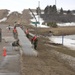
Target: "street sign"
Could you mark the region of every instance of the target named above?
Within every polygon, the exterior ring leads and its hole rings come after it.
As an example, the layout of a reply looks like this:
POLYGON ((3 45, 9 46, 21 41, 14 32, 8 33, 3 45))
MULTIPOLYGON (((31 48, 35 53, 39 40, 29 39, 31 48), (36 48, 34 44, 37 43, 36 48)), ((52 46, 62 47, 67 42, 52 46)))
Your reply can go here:
POLYGON ((34 24, 41 24, 38 22, 31 22, 34 24))

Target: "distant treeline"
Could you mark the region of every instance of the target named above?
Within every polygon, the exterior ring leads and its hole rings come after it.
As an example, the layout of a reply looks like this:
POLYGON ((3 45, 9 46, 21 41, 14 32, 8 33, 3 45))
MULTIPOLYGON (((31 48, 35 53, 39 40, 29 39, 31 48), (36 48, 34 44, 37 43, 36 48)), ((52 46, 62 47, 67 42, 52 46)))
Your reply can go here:
POLYGON ((50 4, 50 6, 46 6, 44 10, 43 9, 44 14, 41 13, 41 11, 40 7, 37 7, 36 10, 37 14, 38 14, 44 19, 45 23, 52 22, 75 22, 75 17, 74 13, 75 15, 75 10, 70 11, 72 10, 63 10, 63 8, 62 8, 59 10, 58 11, 56 5, 51 6, 50 4))

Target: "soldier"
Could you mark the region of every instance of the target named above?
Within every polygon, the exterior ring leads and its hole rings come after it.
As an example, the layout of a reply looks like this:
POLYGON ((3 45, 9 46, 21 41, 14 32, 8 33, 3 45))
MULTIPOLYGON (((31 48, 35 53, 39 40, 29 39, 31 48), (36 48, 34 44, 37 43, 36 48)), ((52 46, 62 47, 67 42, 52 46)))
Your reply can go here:
POLYGON ((15 27, 13 30, 14 38, 17 38, 17 31, 15 27))
POLYGON ((34 48, 36 51, 38 41, 37 36, 34 36, 31 40, 32 44, 33 42, 34 48))
POLYGON ((25 32, 27 37, 28 39, 29 37, 29 30, 27 28, 25 32))
POLYGON ((18 39, 12 43, 12 46, 20 46, 19 41, 19 39, 18 39))
POLYGON ((10 24, 8 27, 9 31, 10 29, 10 24))

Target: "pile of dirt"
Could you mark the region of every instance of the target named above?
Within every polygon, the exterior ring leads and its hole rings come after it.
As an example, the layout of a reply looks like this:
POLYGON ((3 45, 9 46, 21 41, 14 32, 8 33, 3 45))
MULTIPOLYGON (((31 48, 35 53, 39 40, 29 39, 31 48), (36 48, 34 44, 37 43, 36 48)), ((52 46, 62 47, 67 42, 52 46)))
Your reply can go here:
POLYGON ((0 10, 0 19, 4 19, 2 18, 7 17, 7 15, 9 11, 10 10, 5 9, 1 9, 3 10, 0 10))
POLYGON ((18 23, 19 24, 24 24, 22 25, 29 24, 30 23, 30 19, 31 17, 29 13, 29 10, 25 10, 25 9, 21 12, 23 13, 16 12, 16 11, 11 13, 7 18, 6 22, 14 24, 14 22, 18 23))
POLYGON ((9 23, 19 22, 20 20, 21 14, 15 11, 16 12, 11 12, 9 16, 8 16, 6 21, 4 22, 9 23))
POLYGON ((24 24, 30 24, 31 15, 29 14, 29 10, 28 9, 24 9, 22 12, 22 18, 21 22, 24 24))
POLYGON ((20 12, 14 11, 9 14, 10 10, 5 9, 5 10, 0 10, 0 19, 7 18, 6 21, 2 22, 0 22, 5 24, 7 23, 7 24, 12 24, 13 26, 14 22, 18 23, 18 24, 30 24, 31 15, 29 14, 29 10, 28 9, 24 9, 22 12, 22 13, 19 13, 20 12), (9 14, 9 15, 8 15, 9 14))

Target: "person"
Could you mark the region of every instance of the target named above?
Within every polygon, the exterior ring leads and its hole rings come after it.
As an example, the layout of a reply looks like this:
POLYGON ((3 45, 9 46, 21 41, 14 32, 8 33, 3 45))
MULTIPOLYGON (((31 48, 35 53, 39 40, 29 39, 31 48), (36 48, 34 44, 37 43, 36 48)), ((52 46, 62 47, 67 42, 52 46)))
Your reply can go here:
POLYGON ((19 46, 20 44, 19 43, 19 39, 18 39, 12 43, 12 46, 19 46))
POLYGON ((29 37, 29 32, 28 27, 25 32, 27 37, 28 39, 29 37))
POLYGON ((37 49, 37 45, 38 41, 36 34, 31 40, 31 41, 34 46, 35 51, 37 49))
POLYGON ((14 29, 16 29, 16 25, 15 24, 14 29))
POLYGON ((16 38, 17 36, 17 31, 15 27, 13 30, 14 37, 16 38))
POLYGON ((14 30, 16 27, 16 21, 14 24, 14 30))
POLYGON ((10 29, 10 24, 8 27, 9 31, 10 29))

